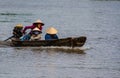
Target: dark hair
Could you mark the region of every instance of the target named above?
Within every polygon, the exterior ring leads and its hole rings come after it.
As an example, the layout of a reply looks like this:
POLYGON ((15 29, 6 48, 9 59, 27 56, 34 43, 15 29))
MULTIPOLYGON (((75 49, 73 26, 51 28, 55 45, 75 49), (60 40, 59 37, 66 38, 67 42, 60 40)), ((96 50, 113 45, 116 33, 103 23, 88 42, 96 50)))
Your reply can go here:
POLYGON ((33 25, 36 25, 41 24, 41 26, 44 26, 44 23, 33 23, 33 25))

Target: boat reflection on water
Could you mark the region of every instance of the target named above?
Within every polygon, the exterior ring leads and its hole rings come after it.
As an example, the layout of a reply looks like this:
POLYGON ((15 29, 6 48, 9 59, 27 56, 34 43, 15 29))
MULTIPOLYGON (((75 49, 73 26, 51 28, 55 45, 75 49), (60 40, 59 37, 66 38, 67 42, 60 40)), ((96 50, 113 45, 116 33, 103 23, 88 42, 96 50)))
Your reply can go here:
POLYGON ((86 54, 85 51, 86 50, 81 48, 77 47, 79 48, 66 47, 31 47, 32 52, 44 52, 42 51, 49 52, 57 52, 70 53, 82 54, 86 54))

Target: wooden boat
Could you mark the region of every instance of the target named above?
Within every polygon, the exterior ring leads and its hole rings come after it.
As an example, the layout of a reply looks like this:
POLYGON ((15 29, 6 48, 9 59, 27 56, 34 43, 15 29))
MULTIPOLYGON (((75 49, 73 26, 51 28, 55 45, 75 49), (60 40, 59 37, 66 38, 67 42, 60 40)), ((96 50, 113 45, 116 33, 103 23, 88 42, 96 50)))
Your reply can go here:
POLYGON ((12 40, 12 46, 17 46, 15 47, 22 46, 29 46, 33 47, 37 46, 35 47, 44 46, 61 46, 74 47, 82 47, 85 43, 87 38, 84 36, 80 36, 82 37, 78 37, 72 38, 72 37, 60 39, 52 40, 46 40, 32 41, 24 41, 16 40, 12 40))

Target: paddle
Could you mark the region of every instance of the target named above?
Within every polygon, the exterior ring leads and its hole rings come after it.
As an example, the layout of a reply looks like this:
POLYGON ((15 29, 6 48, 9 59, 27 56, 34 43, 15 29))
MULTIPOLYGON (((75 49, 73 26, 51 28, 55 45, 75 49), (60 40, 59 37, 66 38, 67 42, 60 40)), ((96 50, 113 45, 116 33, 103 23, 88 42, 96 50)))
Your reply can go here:
POLYGON ((10 37, 3 41, 6 41, 14 37, 15 36, 12 36, 10 37))

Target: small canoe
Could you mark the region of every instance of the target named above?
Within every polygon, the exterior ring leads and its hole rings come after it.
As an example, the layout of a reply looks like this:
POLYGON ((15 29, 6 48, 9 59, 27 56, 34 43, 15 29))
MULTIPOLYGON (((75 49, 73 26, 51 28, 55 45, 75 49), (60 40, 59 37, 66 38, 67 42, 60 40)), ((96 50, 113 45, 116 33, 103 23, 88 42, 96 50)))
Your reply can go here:
POLYGON ((24 41, 16 40, 12 40, 12 46, 20 47, 25 46, 29 46, 34 47, 45 46, 43 47, 48 46, 61 46, 74 47, 82 47, 85 43, 87 38, 84 36, 80 36, 82 37, 77 37, 73 38, 73 37, 66 38, 53 40, 46 40, 32 41, 24 41))

